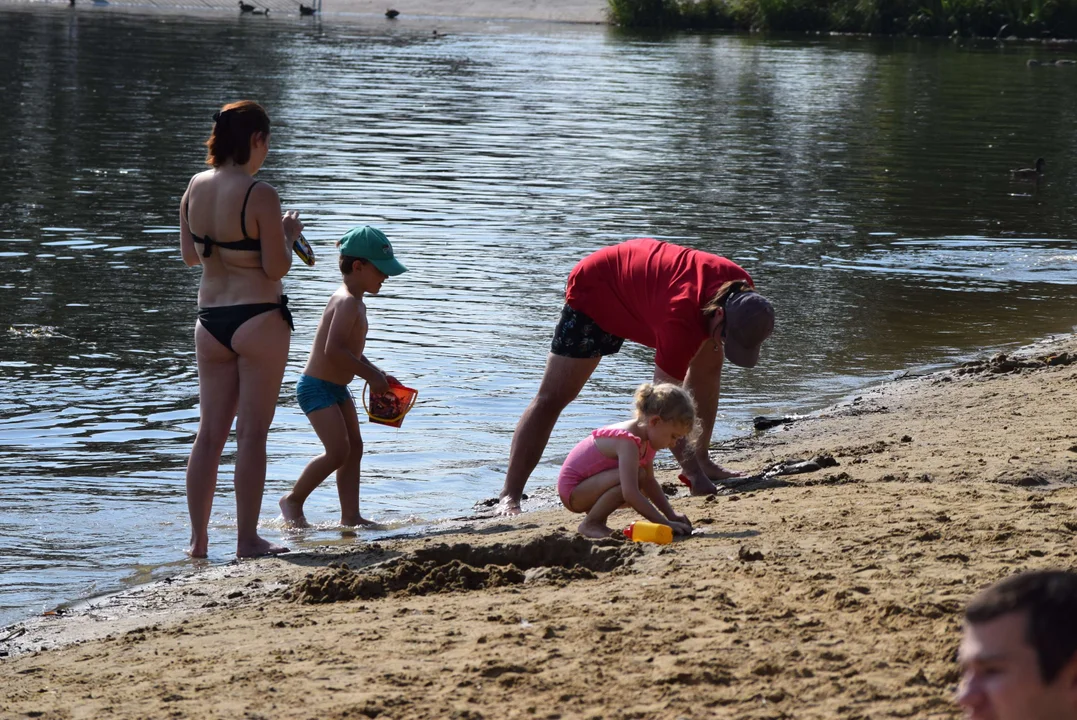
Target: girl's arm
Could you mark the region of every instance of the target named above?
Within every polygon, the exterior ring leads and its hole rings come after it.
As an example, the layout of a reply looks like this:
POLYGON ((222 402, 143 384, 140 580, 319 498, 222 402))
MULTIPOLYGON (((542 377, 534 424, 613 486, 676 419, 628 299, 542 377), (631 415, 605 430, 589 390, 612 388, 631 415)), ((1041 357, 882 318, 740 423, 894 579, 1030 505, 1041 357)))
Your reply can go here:
POLYGON ((691 526, 687 516, 676 513, 654 475, 653 463, 641 469, 641 490, 654 504, 659 511, 670 521, 691 526))
POLYGON ((181 235, 180 239, 182 259, 188 267, 201 264, 201 258, 194 243, 193 237, 188 224, 185 209, 190 191, 190 182, 181 199, 179 211, 180 221, 181 235))
POLYGON ((659 524, 670 524, 667 519, 641 491, 639 478, 643 473, 643 469, 639 467, 639 447, 629 439, 617 438, 607 438, 615 444, 618 461, 621 488, 624 501, 646 519, 659 524))

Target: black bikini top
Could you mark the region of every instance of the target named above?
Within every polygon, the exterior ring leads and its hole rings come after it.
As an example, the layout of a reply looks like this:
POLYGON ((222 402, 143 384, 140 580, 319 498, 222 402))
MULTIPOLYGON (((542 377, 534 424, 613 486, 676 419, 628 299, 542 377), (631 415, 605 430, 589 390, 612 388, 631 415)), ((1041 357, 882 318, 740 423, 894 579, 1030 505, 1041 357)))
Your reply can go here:
MULTIPOLYGON (((210 257, 211 249, 214 245, 224 249, 250 251, 260 251, 261 247, 260 239, 248 238, 245 226, 245 210, 253 187, 262 181, 254 181, 249 187, 245 197, 241 211, 241 227, 244 239, 231 242, 219 242, 212 239, 208 236, 202 237, 192 234, 193 241, 204 244, 203 257, 210 257)), ((184 209, 189 226, 189 195, 185 203, 184 209)))

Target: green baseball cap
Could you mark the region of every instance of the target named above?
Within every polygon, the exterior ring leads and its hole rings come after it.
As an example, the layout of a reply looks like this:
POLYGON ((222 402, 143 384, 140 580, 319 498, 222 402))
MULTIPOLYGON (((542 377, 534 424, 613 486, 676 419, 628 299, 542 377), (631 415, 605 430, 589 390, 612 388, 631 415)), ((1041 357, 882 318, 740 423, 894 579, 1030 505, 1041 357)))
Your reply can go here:
POLYGON ((395 276, 403 273, 408 269, 394 257, 393 249, 387 237, 379 230, 368 225, 355 228, 346 233, 339 242, 340 254, 370 261, 378 270, 389 276, 395 276))

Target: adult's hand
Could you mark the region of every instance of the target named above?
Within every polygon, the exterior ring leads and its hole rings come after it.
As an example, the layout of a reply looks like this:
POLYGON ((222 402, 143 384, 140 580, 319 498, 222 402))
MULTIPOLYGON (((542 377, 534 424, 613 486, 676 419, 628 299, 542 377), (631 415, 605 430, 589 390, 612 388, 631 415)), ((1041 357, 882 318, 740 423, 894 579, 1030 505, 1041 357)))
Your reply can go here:
POLYGON ((289 246, 293 245, 297 238, 298 238, 304 227, 303 223, 299 219, 299 215, 298 211, 287 211, 282 216, 282 221, 289 246))

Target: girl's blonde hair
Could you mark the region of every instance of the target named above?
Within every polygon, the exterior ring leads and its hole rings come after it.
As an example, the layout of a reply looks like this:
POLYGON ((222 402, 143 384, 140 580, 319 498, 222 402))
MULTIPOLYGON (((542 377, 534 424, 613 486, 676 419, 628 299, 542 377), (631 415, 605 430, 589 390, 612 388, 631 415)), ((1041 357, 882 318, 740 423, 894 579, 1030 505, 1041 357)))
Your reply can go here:
POLYGON ((681 424, 692 429, 693 436, 696 429, 696 415, 694 401, 690 393, 681 386, 669 383, 655 385, 644 383, 638 387, 634 395, 637 420, 652 417, 658 417, 663 421, 681 424))

